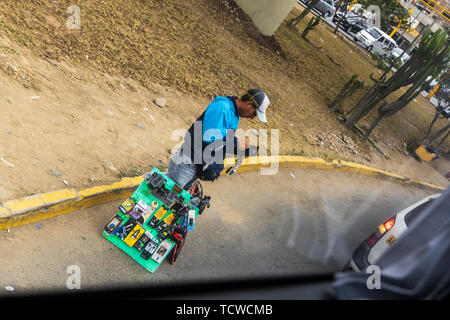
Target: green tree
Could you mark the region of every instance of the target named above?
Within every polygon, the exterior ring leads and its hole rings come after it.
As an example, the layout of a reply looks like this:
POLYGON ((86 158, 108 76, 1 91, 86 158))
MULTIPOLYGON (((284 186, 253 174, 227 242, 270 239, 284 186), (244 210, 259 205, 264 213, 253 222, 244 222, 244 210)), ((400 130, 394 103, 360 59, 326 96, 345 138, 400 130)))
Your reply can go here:
POLYGON ((304 30, 302 34, 302 38, 306 38, 307 34, 313 29, 320 23, 320 16, 315 16, 314 18, 313 16, 304 30))
POLYGON ((361 119, 367 115, 372 109, 379 105, 378 112, 378 116, 372 122, 369 130, 366 134, 367 139, 384 118, 393 115, 405 107, 423 91, 435 77, 448 67, 450 56, 450 51, 449 44, 447 40, 447 33, 440 29, 433 34, 428 30, 422 38, 418 49, 411 57, 392 77, 385 81, 382 81, 371 78, 375 83, 369 91, 356 105, 347 119, 345 125, 351 128, 361 119), (407 87, 407 89, 401 97, 392 103, 385 102, 385 98, 402 87, 407 87))
POLYGON ((300 15, 296 17, 291 19, 287 22, 288 26, 292 28, 296 26, 312 9, 319 1, 320 0, 312 0, 308 5, 301 13, 300 15))
MULTIPOLYGON (((408 11, 402 6, 398 0, 358 0, 358 3, 362 5, 365 9, 370 5, 376 5, 380 8, 381 14, 381 29, 385 31, 389 31, 394 29, 398 25, 400 21, 405 20, 408 16, 408 11)), ((406 23, 402 23, 403 27, 410 26, 406 23)))
POLYGON ((336 34, 342 21, 345 20, 346 17, 348 12, 348 8, 349 4, 354 0, 345 0, 341 1, 338 12, 343 12, 340 19, 337 19, 336 23, 335 28, 333 31, 334 34, 336 34))
MULTIPOLYGON (((448 94, 450 87, 450 75, 447 71, 443 76, 440 81, 440 86, 438 90, 434 95, 436 98, 438 103, 435 109, 435 115, 432 120, 429 127, 425 137, 421 139, 420 143, 426 145, 430 145, 436 141, 442 134, 448 130, 449 126, 447 125, 432 136, 431 134, 433 126, 439 117, 445 118, 444 114, 446 106, 449 106, 450 99, 448 94)), ((435 149, 438 149, 446 139, 450 133, 447 133, 442 140, 435 149)))

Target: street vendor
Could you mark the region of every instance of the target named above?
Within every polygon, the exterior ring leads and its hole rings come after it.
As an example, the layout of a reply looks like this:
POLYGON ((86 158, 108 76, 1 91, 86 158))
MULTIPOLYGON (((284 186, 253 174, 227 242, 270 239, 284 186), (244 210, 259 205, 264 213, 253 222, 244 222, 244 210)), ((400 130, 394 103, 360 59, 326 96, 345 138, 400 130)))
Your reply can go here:
POLYGON ((217 96, 189 129, 180 148, 172 157, 170 161, 167 176, 173 180, 184 189, 188 190, 198 178, 205 181, 213 181, 217 179, 224 168, 223 162, 226 153, 237 154, 241 152, 247 155, 251 152, 247 142, 238 140, 235 135, 241 117, 253 119, 257 116, 261 122, 267 123, 266 110, 270 103, 266 94, 261 89, 250 89, 240 97, 234 96, 217 96))

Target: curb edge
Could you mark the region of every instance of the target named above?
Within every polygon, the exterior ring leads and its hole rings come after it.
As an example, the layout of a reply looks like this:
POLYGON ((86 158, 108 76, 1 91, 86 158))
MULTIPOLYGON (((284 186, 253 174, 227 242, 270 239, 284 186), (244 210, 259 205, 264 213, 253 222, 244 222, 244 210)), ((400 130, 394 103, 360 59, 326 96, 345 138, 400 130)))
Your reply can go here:
MULTIPOLYGON (((64 189, 55 191, 7 201, 0 203, 0 230, 27 224, 37 221, 76 211, 112 201, 129 197, 135 188, 143 182, 143 176, 124 178, 109 185, 102 185, 78 191, 71 189, 64 189)), ((294 156, 259 156, 246 158, 236 172, 241 172, 270 169, 273 163, 278 163, 278 167, 287 168, 297 168, 327 170, 332 170, 370 176, 398 183, 435 191, 442 191, 447 188, 409 179, 393 173, 359 164, 340 160, 331 160, 327 161, 321 158, 294 156)), ((225 168, 234 165, 235 158, 227 158, 224 162, 225 168)), ((226 175, 224 170, 220 175, 226 175)))

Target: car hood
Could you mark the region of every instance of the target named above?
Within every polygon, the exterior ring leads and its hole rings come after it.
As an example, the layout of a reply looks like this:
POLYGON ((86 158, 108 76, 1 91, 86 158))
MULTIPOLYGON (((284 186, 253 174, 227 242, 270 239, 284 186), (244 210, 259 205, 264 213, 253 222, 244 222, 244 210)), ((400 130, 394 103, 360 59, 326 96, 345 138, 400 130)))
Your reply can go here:
POLYGON ((392 52, 396 54, 401 55, 403 52, 403 50, 397 47, 393 49, 392 52))

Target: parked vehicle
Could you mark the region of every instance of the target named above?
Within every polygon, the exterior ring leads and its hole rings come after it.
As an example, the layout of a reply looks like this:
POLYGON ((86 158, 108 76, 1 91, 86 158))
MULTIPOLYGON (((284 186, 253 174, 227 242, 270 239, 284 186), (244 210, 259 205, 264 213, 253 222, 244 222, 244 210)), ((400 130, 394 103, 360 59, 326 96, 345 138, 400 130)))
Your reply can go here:
POLYGON ((370 52, 373 52, 381 56, 389 56, 393 49, 398 47, 395 41, 391 37, 381 30, 375 27, 373 27, 365 30, 362 30, 356 34, 355 39, 358 42, 370 52))
MULTIPOLYGON (((428 86, 426 90, 428 92, 429 92, 439 83, 439 79, 437 78, 436 78, 432 80, 428 86)), ((429 81, 431 78, 431 76, 430 76, 426 78, 426 81, 429 81)))
POLYGON ((347 12, 347 15, 343 12, 337 12, 333 18, 333 22, 336 24, 341 18, 340 27, 343 29, 348 33, 350 32, 354 33, 358 33, 360 31, 368 28, 367 19, 352 12, 347 12))
POLYGON ((450 106, 449 106, 445 108, 443 112, 444 117, 450 120, 450 106))
MULTIPOLYGON (((324 17, 328 17, 332 16, 335 12, 335 1, 333 0, 321 0, 313 7, 316 9, 321 12, 324 17)), ((309 5, 309 2, 310 4, 312 0, 306 0, 304 4, 309 5)))
POLYGON ((351 259, 344 268, 344 270, 365 271, 369 265, 375 264, 376 260, 389 249, 391 245, 395 242, 422 213, 426 207, 430 205, 434 199, 438 198, 441 194, 434 194, 423 199, 406 208, 380 225, 354 252, 351 259))
POLYGON ((390 56, 392 58, 399 58, 401 59, 401 63, 402 65, 411 58, 410 57, 407 53, 405 53, 401 48, 397 47, 396 47, 391 51, 390 56))

